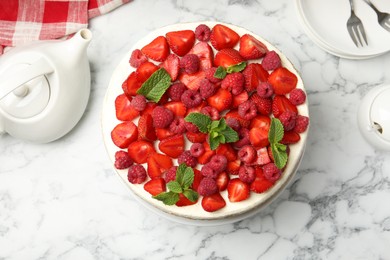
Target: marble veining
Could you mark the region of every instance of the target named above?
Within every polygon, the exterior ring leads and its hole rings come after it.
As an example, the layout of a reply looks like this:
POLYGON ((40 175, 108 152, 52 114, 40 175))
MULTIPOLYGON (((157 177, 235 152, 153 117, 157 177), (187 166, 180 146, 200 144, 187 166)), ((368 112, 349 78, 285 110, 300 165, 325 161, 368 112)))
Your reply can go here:
POLYGON ((6 135, 0 136, 0 259, 239 259, 390 259, 390 157, 388 153, 375 150, 364 141, 357 128, 356 115, 360 100, 373 87, 390 81, 390 53, 367 60, 348 60, 335 57, 323 51, 306 36, 298 22, 293 1, 236 0, 198 1, 173 0, 169 1, 144 0, 131 2, 106 15, 93 19, 90 24, 94 37, 88 50, 92 73, 92 91, 86 113, 73 131, 58 141, 44 145, 25 142, 6 135), (242 26, 262 36, 283 51, 301 73, 308 93, 311 123, 306 152, 296 176, 289 187, 272 203, 257 215, 233 224, 211 227, 186 226, 161 218, 138 204, 115 174, 106 154, 100 131, 100 115, 104 96, 113 70, 134 43, 150 31, 169 24, 203 20, 217 20, 242 26))

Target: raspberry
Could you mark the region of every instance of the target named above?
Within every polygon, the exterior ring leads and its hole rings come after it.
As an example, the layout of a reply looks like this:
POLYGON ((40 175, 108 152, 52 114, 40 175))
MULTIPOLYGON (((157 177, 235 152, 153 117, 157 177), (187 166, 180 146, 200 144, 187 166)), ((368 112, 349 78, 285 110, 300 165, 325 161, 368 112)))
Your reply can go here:
POLYGON ((185 133, 186 130, 184 118, 182 117, 176 117, 169 126, 169 130, 173 133, 177 134, 181 134, 185 133))
POLYGON ((133 160, 132 160, 127 152, 123 151, 117 151, 115 154, 115 164, 114 162, 115 168, 120 169, 124 169, 128 168, 133 164, 133 160))
POLYGON ((246 120, 250 120, 257 116, 257 108, 254 102, 253 102, 249 100, 242 103, 238 106, 238 113, 240 117, 246 120))
POLYGON ((239 170, 239 179, 246 183, 250 184, 251 183, 255 180, 256 177, 255 170, 253 167, 247 166, 241 166, 239 170))
POLYGON ((272 111, 272 100, 269 98, 263 98, 258 95, 259 94, 254 93, 251 97, 250 100, 255 103, 258 112, 263 115, 269 115, 272 111))
POLYGON ((293 129, 294 128, 296 124, 296 120, 297 116, 294 112, 288 110, 284 112, 279 116, 279 119, 283 125, 285 131, 289 131, 293 129))
POLYGON ((166 183, 167 183, 176 179, 176 172, 178 167, 176 166, 174 166, 172 167, 165 172, 165 179, 166 183))
POLYGON ((211 167, 209 163, 207 163, 202 167, 201 172, 204 177, 213 178, 211 179, 216 179, 219 173, 215 170, 212 168, 211 167))
POLYGON ((211 33, 211 32, 210 28, 206 25, 204 24, 200 24, 200 25, 196 27, 195 32, 195 36, 197 40, 205 42, 209 41, 211 33))
POLYGON ((245 82, 245 78, 243 74, 238 72, 234 73, 232 73, 227 75, 222 81, 221 86, 222 89, 226 89, 232 92, 233 95, 237 95, 241 93, 244 89, 245 82))
POLYGON ((256 154, 256 152, 254 148, 250 145, 245 145, 239 150, 238 155, 239 159, 243 162, 247 164, 248 164, 254 161, 256 154))
POLYGON ((185 90, 187 90, 186 86, 183 83, 179 82, 170 86, 170 87, 167 92, 169 97, 170 97, 172 101, 180 101, 181 99, 181 97, 185 90))
POLYGON ((303 104, 306 100, 306 96, 305 92, 301 89, 294 88, 291 92, 290 91, 289 98, 290 102, 294 105, 299 105, 303 104))
POLYGON ((135 49, 132 53, 129 62, 132 67, 137 68, 142 64, 146 62, 149 59, 138 49, 135 49))
POLYGON ((281 67, 281 61, 279 55, 274 51, 270 51, 268 52, 267 52, 261 63, 264 69, 267 70, 273 70, 279 67, 281 67))
POLYGON ((185 126, 188 132, 194 133, 198 133, 199 131, 198 127, 192 123, 190 122, 185 122, 185 126))
POLYGON ((211 178, 205 177, 200 181, 197 192, 202 196, 209 196, 217 192, 218 192, 218 188, 217 184, 215 180, 211 178))
POLYGON ((257 94, 262 98, 270 98, 274 93, 274 89, 272 85, 270 83, 266 82, 260 82, 256 90, 257 90, 257 94))
POLYGON ((184 151, 178 158, 178 162, 179 164, 184 163, 188 166, 193 168, 195 167, 197 163, 197 159, 196 158, 192 156, 190 151, 184 151))
POLYGON ((216 89, 213 83, 212 83, 207 79, 205 78, 200 81, 200 86, 199 90, 202 98, 205 99, 206 99, 211 96, 216 92, 216 89))
POLYGON ((212 83, 217 83, 221 81, 221 79, 217 78, 214 77, 214 75, 217 69, 216 67, 212 67, 208 69, 205 72, 205 77, 212 83))
POLYGON ((132 165, 128 170, 128 181, 134 184, 139 184, 143 183, 146 179, 146 172, 145 168, 141 165, 132 165))
POLYGON ((281 170, 277 168, 275 164, 273 163, 268 163, 262 167, 264 176, 266 179, 272 182, 278 181, 277 180, 280 178, 281 174, 281 170))
POLYGON ((135 110, 139 111, 143 111, 146 107, 146 98, 142 95, 137 95, 132 99, 131 104, 131 105, 135 110))
POLYGON ((210 106, 206 106, 204 107, 200 110, 200 114, 201 113, 208 116, 213 120, 218 120, 220 119, 220 115, 218 110, 215 108, 210 106))
POLYGON ((227 163, 227 159, 224 155, 218 154, 212 156, 208 164, 209 164, 209 167, 213 169, 213 170, 217 172, 217 174, 218 174, 226 169, 227 163))
POLYGON ((192 90, 188 89, 182 94, 181 99, 181 100, 186 107, 188 108, 192 108, 197 106, 201 104, 202 102, 202 98, 199 92, 195 90, 192 90))
POLYGON ((204 144, 198 143, 193 143, 190 148, 190 151, 192 156, 197 158, 198 157, 199 157, 204 154, 205 150, 205 149, 203 145, 204 144))
POLYGON ((305 116, 299 115, 298 115, 296 119, 296 123, 294 129, 293 127, 293 131, 297 133, 301 133, 305 132, 308 126, 309 122, 309 118, 305 116))
POLYGON ((237 132, 240 130, 241 126, 239 122, 236 118, 227 118, 226 120, 226 124, 231 127, 231 128, 237 132))
POLYGON ((198 56, 194 54, 186 54, 185 56, 181 58, 180 63, 180 68, 182 68, 185 72, 189 74, 193 74, 197 72, 199 70, 200 60, 198 56))
POLYGON ((238 131, 239 136, 239 140, 233 144, 237 148, 241 148, 246 145, 248 145, 250 144, 249 135, 249 130, 245 128, 241 128, 239 132, 238 131))
POLYGON ((155 127, 158 128, 165 128, 169 126, 173 120, 174 118, 173 112, 161 106, 156 106, 158 107, 155 107, 152 113, 153 122, 155 127))

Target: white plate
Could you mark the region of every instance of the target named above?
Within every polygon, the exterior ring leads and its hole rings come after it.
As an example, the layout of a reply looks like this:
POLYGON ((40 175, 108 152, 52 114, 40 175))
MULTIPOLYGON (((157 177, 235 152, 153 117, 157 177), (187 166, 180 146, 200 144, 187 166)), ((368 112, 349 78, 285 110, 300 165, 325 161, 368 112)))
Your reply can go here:
MULTIPOLYGON (((347 21, 350 16, 350 8, 349 1, 345 0, 329 0, 325 1, 319 0, 296 0, 296 5, 298 13, 305 31, 311 39, 323 49, 337 56, 354 59, 359 59, 370 58, 384 53, 390 50, 390 32, 387 31, 378 24, 376 13, 362 0, 355 0, 355 13, 362 20, 365 30, 367 36, 368 46, 362 47, 356 47, 348 33, 346 25, 347 21)), ((390 12, 390 1, 373 1, 376 6, 383 12, 390 12)))
MULTIPOLYGON (((210 213, 203 210, 199 199, 197 204, 185 207, 167 206, 161 202, 152 198, 150 194, 143 189, 143 185, 135 185, 128 182, 127 177, 127 170, 119 170, 115 169, 118 175, 126 186, 130 188, 135 198, 143 205, 154 212, 171 220, 182 223, 197 225, 214 225, 234 222, 255 214, 267 205, 281 193, 294 176, 304 152, 307 136, 307 131, 301 135, 301 139, 299 143, 290 146, 290 152, 289 161, 280 180, 267 192, 260 194, 251 193, 250 198, 244 201, 236 203, 229 202, 226 191, 221 193, 226 202, 226 206, 222 209, 218 211, 210 213)), ((121 86, 123 82, 134 69, 130 67, 129 62, 130 55, 134 49, 139 49, 160 35, 165 35, 166 32, 188 29, 194 30, 200 23, 184 23, 164 27, 150 33, 135 44, 124 57, 113 73, 105 96, 102 113, 102 126, 104 142, 109 156, 113 163, 115 152, 119 150, 112 142, 110 134, 113 128, 121 121, 116 120, 114 102, 116 97, 123 92, 121 86)), ((269 50, 275 50, 280 56, 284 66, 297 75, 298 79, 297 87, 304 89, 302 80, 290 61, 278 50, 265 40, 242 28, 227 24, 226 25, 241 35, 248 33, 253 35, 266 44, 269 50)), ((308 105, 307 101, 304 105, 298 106, 299 114, 308 116, 308 105)), ((206 24, 210 27, 214 26, 217 22, 201 22, 206 24)))

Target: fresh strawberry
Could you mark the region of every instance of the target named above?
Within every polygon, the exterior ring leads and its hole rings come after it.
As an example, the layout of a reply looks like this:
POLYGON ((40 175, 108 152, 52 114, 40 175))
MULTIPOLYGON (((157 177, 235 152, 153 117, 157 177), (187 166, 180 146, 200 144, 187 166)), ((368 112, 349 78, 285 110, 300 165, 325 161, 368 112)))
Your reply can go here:
POLYGON ((184 117, 186 116, 187 109, 185 105, 182 102, 178 101, 171 101, 167 103, 163 106, 173 112, 173 114, 177 116, 184 117))
POLYGON ((254 59, 258 59, 264 56, 268 51, 267 47, 261 42, 251 35, 247 34, 245 34, 240 38, 239 45, 239 52, 241 56, 247 60, 254 59))
POLYGON ((250 126, 250 128, 263 128, 267 130, 269 129, 271 121, 271 119, 267 116, 261 115, 259 115, 252 119, 250 126))
POLYGON ((154 127, 153 124, 153 120, 151 114, 146 113, 141 116, 138 122, 138 139, 152 142, 156 140, 157 140, 156 132, 154 127))
POLYGON ((251 143, 254 147, 258 147, 258 148, 267 146, 269 143, 268 137, 269 127, 268 129, 255 127, 255 128, 250 129, 249 134, 249 139, 251 143))
POLYGON ((235 65, 245 60, 240 56, 240 55, 238 51, 234 49, 223 49, 218 52, 217 53, 214 59, 214 64, 216 67, 221 66, 226 68, 230 66, 235 65))
POLYGON ((159 69, 160 68, 153 63, 151 62, 145 62, 138 67, 135 73, 136 73, 137 79, 139 82, 144 83, 153 73, 159 69))
POLYGON ((176 134, 172 132, 168 129, 158 128, 156 128, 156 135, 158 140, 160 140, 160 141, 172 136, 176 135, 176 134))
POLYGON ((245 89, 248 91, 255 91, 260 82, 266 82, 269 76, 269 73, 263 68, 261 64, 257 63, 251 63, 246 66, 242 73, 244 74, 246 82, 245 85, 245 89))
POLYGON ((172 82, 176 80, 179 74, 179 64, 180 62, 179 57, 178 57, 174 54, 170 54, 166 59, 160 66, 166 70, 170 76, 172 82))
POLYGON ((116 117, 118 120, 125 121, 130 121, 134 119, 139 116, 139 112, 130 105, 130 101, 126 95, 124 94, 120 94, 115 100, 115 107, 116 117))
POLYGON ((199 42, 190 50, 189 54, 194 54, 198 56, 200 60, 200 70, 205 71, 213 66, 213 62, 214 56, 213 51, 209 44, 208 44, 205 42, 199 42))
POLYGON ((213 212, 218 210, 226 206, 226 202, 225 201, 219 192, 217 192, 212 195, 203 197, 202 200, 201 204, 204 210, 208 212, 213 212))
POLYGON ((146 104, 146 108, 142 111, 142 115, 147 114, 152 114, 152 113, 154 109, 157 105, 156 103, 152 102, 147 102, 146 104))
POLYGON ((232 144, 227 143, 225 144, 221 144, 217 147, 216 152, 216 154, 220 154, 225 156, 226 157, 228 161, 235 161, 237 158, 237 153, 235 149, 230 145, 232 144))
POLYGON ((139 81, 138 80, 135 72, 132 72, 124 82, 123 81, 122 88, 127 97, 131 98, 136 95, 137 95, 137 90, 141 87, 142 83, 139 81))
POLYGON ((232 104, 233 108, 238 108, 239 105, 243 103, 249 99, 248 92, 244 91, 240 93, 241 94, 235 95, 233 97, 233 102, 232 104))
POLYGON ((204 177, 202 173, 197 169, 193 169, 194 171, 194 180, 191 186, 192 189, 196 191, 198 191, 198 188, 201 181, 204 177))
POLYGON ((287 94, 296 87, 298 79, 296 75, 287 69, 283 67, 280 67, 276 69, 269 75, 268 82, 273 86, 275 94, 283 95, 287 94))
POLYGON ((159 177, 160 178, 155 178, 150 180, 144 184, 144 189, 148 192, 153 196, 155 196, 161 193, 166 191, 166 184, 164 179, 159 177))
POLYGON ((228 183, 230 179, 229 174, 226 173, 226 172, 223 172, 219 173, 216 179, 216 181, 219 191, 224 191, 227 187, 228 183))
POLYGON ((274 183, 270 181, 265 178, 262 170, 261 167, 255 167, 256 178, 255 179, 251 184, 250 186, 250 190, 256 193, 262 193, 266 191, 271 188, 274 184, 274 183))
POLYGON ((125 148, 129 146, 129 144, 137 140, 138 134, 138 129, 136 125, 132 122, 131 121, 127 121, 125 122, 119 123, 119 124, 115 126, 111 133, 111 137, 114 144, 120 148, 125 148))
POLYGON ((297 114, 298 112, 297 107, 291 103, 289 99, 286 96, 282 95, 276 95, 273 100, 272 105, 272 112, 275 117, 278 118, 282 113, 286 111, 290 111, 295 113, 297 114))
POLYGON ((198 157, 198 163, 202 164, 203 165, 209 162, 212 156, 216 154, 215 150, 211 150, 210 146, 209 145, 205 140, 203 143, 203 144, 205 151, 202 155, 198 157))
POLYGON ((297 143, 300 139, 300 135, 297 133, 293 131, 286 131, 288 132, 284 132, 284 135, 282 141, 281 139, 281 143, 286 144, 292 144, 297 143))
POLYGON ((180 56, 183 56, 188 53, 193 46, 195 41, 195 33, 191 30, 183 30, 181 31, 177 31, 169 32, 166 34, 166 38, 169 45, 172 51, 176 54, 180 56))
POLYGON ((242 181, 238 178, 235 178, 230 180, 227 187, 228 195, 230 202, 237 202, 245 200, 249 197, 250 193, 249 186, 248 184, 242 181))
POLYGON ((136 141, 131 143, 128 147, 128 152, 129 156, 133 159, 133 161, 139 164, 142 164, 147 162, 147 158, 148 158, 150 154, 151 154, 156 151, 155 150, 153 146, 150 142, 144 141, 140 140, 142 141, 136 141))
POLYGON ((193 143, 201 143, 205 142, 207 138, 207 134, 199 132, 199 133, 186 132, 186 136, 189 141, 193 143))
POLYGON ((239 169, 241 165, 241 160, 238 159, 234 161, 230 161, 228 162, 226 171, 231 175, 237 175, 239 173, 239 169))
POLYGON ((162 174, 173 166, 172 160, 169 156, 162 154, 156 153, 152 153, 147 159, 147 172, 150 178, 155 179, 153 178, 158 178, 162 177, 162 174))
POLYGON ((194 90, 198 90, 200 86, 200 82, 205 78, 205 72, 203 71, 199 71, 193 74, 188 74, 184 72, 180 74, 179 79, 188 89, 194 90))
POLYGON ((221 24, 216 24, 212 29, 210 37, 210 41, 214 48, 218 50, 221 50, 227 48, 234 48, 235 46, 238 42, 240 38, 240 36, 234 31, 226 26, 225 26, 221 24))
POLYGON ((144 46, 141 50, 147 57, 153 60, 161 62, 165 60, 169 54, 169 46, 165 37, 163 36, 159 36, 156 38, 148 44, 144 46))
POLYGON ((181 193, 179 195, 179 199, 176 203, 175 205, 179 207, 188 206, 192 205, 198 202, 196 201, 193 202, 188 199, 181 193))
POLYGON ((180 154, 181 155, 184 150, 185 141, 184 140, 183 135, 174 135, 176 136, 169 137, 162 140, 160 142, 158 146, 160 150, 160 151, 173 158, 178 158, 180 154))
POLYGON ((199 106, 187 109, 187 114, 185 115, 190 115, 188 114, 193 113, 200 112, 204 107, 208 106, 207 105, 206 101, 203 101, 199 106))
POLYGON ((225 116, 226 120, 228 118, 234 118, 238 120, 241 126, 241 127, 246 128, 248 128, 250 124, 251 121, 250 120, 246 120, 244 119, 239 115, 237 110, 230 110, 225 116))
POLYGON ((222 89, 220 88, 215 94, 207 99, 209 105, 215 108, 220 112, 225 110, 229 108, 231 106, 233 99, 232 95, 228 90, 222 89))
POLYGON ((268 153, 267 147, 264 147, 257 150, 257 157, 254 164, 257 165, 264 165, 271 162, 271 160, 268 153))
POLYGON ((256 93, 255 93, 251 96, 250 100, 255 103, 256 106, 259 113, 263 115, 267 115, 268 116, 272 111, 272 100, 268 98, 265 98, 261 97, 256 93))

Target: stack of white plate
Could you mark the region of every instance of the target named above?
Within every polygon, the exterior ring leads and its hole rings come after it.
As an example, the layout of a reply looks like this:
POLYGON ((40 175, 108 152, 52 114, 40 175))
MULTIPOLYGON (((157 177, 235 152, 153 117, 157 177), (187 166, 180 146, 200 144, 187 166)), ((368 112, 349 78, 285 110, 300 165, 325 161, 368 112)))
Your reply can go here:
MULTIPOLYGON (((377 16, 373 9, 363 0, 354 0, 355 6, 355 12, 362 22, 367 36, 368 46, 360 47, 356 47, 351 38, 347 30, 347 21, 351 14, 349 0, 295 0, 296 6, 299 19, 306 33, 319 47, 332 54, 343 58, 354 59, 368 59, 385 53, 390 51, 390 32, 386 30, 378 24, 377 16)), ((372 0, 372 2, 380 11, 390 13, 390 0, 372 0)))

